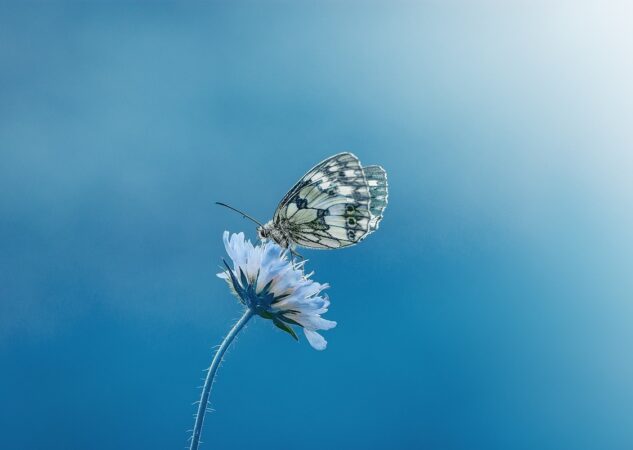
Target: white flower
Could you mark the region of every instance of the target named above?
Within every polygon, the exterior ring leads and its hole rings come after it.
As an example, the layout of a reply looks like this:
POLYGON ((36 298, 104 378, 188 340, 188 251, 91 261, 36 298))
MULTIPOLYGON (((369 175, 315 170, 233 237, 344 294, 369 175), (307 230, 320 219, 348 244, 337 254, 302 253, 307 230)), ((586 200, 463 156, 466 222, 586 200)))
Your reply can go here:
POLYGON ((229 237, 229 232, 225 230, 223 237, 225 248, 233 263, 233 269, 225 262, 227 270, 218 274, 219 277, 225 279, 239 300, 258 315, 271 320, 276 326, 292 335, 297 340, 297 336, 290 325, 295 325, 303 328, 305 336, 313 348, 320 350, 326 349, 327 341, 316 331, 330 329, 336 326, 336 322, 320 318, 327 311, 330 303, 327 296, 319 296, 320 292, 330 286, 309 279, 311 274, 305 275, 303 268, 304 262, 296 264, 287 258, 286 251, 271 240, 256 246, 245 240, 243 233, 233 234, 229 237))

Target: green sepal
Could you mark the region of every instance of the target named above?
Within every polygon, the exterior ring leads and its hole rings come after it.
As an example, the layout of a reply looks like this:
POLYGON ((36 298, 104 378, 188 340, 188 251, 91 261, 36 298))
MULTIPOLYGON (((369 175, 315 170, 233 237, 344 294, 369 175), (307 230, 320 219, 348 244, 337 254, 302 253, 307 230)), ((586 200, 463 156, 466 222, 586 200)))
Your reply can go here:
POLYGON ((286 324, 276 318, 273 318, 273 323, 280 329, 286 332, 292 336, 296 341, 298 341, 298 337, 294 330, 286 324))
POLYGON ((264 287, 261 291, 259 295, 264 296, 268 296, 270 292, 269 291, 272 285, 274 280, 272 278, 264 287))
POLYGON ((239 267, 239 273, 242 286, 242 287, 246 289, 249 285, 249 284, 248 280, 241 267, 239 267))
POLYGON ((246 290, 241 287, 237 279, 225 260, 223 260, 224 263, 227 269, 227 273, 229 274, 233 288, 237 294, 240 301, 244 304, 246 304, 246 290))
MULTIPOLYGON (((286 323, 298 326, 303 327, 301 324, 295 321, 294 320, 282 315, 281 315, 277 317, 282 321, 286 323)), ((285 312, 287 312, 286 310, 285 312)))
POLYGON ((275 300, 271 302, 271 304, 275 304, 291 295, 289 294, 284 294, 277 296, 273 299, 275 300))

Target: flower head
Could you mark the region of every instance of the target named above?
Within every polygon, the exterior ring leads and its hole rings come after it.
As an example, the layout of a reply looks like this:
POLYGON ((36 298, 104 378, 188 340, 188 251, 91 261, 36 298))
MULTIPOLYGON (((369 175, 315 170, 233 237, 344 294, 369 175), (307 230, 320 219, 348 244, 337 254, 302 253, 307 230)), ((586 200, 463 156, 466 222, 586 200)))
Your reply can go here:
POLYGON ((327 342, 316 330, 329 330, 336 326, 336 322, 320 318, 326 312, 330 303, 326 295, 318 295, 329 285, 316 282, 309 278, 311 274, 305 275, 303 268, 304 262, 297 264, 287 258, 287 252, 271 240, 256 246, 245 240, 243 233, 233 234, 229 237, 229 232, 225 230, 223 237, 225 248, 233 263, 232 269, 225 261, 227 270, 218 274, 219 277, 225 279, 233 292, 243 304, 262 317, 272 320, 275 325, 297 339, 297 336, 291 325, 302 327, 305 335, 311 346, 318 350, 326 349, 327 342))

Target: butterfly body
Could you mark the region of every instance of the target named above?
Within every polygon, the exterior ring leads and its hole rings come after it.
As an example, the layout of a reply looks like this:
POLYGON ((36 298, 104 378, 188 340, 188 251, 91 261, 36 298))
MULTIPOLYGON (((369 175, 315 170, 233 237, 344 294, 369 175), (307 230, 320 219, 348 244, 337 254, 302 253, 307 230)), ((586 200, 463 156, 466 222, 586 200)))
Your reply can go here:
POLYGON ((291 243, 291 239, 289 234, 286 230, 282 228, 280 224, 276 225, 271 220, 264 225, 257 228, 257 232, 260 239, 264 240, 269 239, 273 240, 279 245, 284 248, 288 248, 291 243))
POLYGON ((379 166, 362 167, 357 157, 350 153, 345 152, 333 156, 318 164, 307 173, 292 187, 279 204, 272 220, 257 228, 260 239, 271 239, 284 248, 293 249, 298 246, 316 249, 332 249, 355 245, 377 229, 387 204, 388 190, 386 172, 379 166))

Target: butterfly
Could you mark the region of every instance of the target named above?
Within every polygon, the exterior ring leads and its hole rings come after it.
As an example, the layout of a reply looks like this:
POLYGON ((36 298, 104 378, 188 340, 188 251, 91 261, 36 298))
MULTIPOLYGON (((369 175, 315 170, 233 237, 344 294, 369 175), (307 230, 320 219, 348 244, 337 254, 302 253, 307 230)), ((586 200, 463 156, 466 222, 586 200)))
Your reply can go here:
POLYGON ((218 203, 236 211, 258 224, 257 233, 261 240, 271 239, 284 248, 288 248, 293 254, 296 246, 314 249, 337 249, 357 244, 378 228, 388 201, 388 187, 386 171, 378 165, 362 167, 358 158, 351 153, 345 152, 331 156, 309 170, 288 192, 280 202, 271 220, 264 225, 229 205, 218 203))

